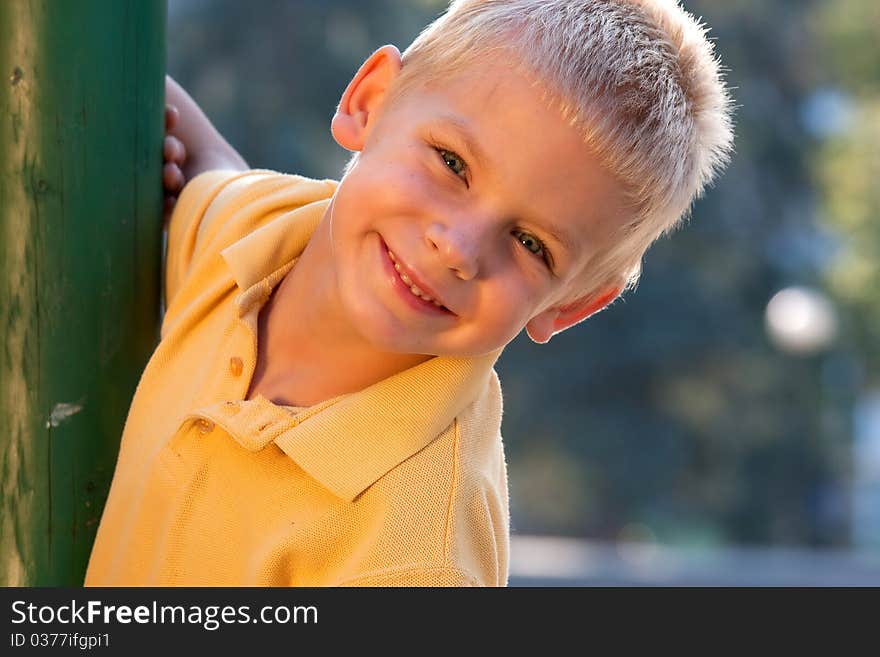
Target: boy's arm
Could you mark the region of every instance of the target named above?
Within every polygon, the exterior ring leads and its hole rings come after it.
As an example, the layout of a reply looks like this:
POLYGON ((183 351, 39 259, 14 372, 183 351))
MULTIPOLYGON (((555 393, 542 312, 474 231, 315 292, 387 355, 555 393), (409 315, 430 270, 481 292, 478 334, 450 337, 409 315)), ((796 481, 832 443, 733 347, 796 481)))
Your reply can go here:
POLYGON ((236 150, 223 138, 190 95, 176 82, 166 74, 166 105, 176 111, 177 116, 171 121, 166 123, 166 150, 169 149, 168 142, 172 144, 171 149, 177 148, 167 137, 173 137, 180 142, 185 152, 185 156, 181 170, 185 181, 189 181, 201 172, 214 169, 224 169, 242 171, 249 169, 248 164, 236 150))

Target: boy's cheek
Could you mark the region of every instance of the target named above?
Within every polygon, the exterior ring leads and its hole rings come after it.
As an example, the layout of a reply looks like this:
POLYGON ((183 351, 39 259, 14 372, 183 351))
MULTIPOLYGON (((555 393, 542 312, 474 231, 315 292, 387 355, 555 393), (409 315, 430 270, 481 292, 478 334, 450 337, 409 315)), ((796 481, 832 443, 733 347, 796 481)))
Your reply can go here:
POLYGON ((493 344, 487 344, 488 351, 507 345, 519 335, 526 327, 533 314, 524 310, 528 307, 518 303, 513 304, 495 305, 496 311, 491 317, 485 318, 483 324, 477 334, 482 335, 493 344))
POLYGON ((372 203, 386 198, 395 193, 395 164, 381 160, 368 160, 359 164, 346 180, 345 185, 350 196, 354 197, 358 203, 372 203))
POLYGON ((385 186, 387 192, 396 191, 401 194, 412 195, 423 193, 430 182, 430 178, 427 163, 415 147, 404 148, 401 152, 383 153, 373 158, 364 158, 365 174, 374 182, 385 186))

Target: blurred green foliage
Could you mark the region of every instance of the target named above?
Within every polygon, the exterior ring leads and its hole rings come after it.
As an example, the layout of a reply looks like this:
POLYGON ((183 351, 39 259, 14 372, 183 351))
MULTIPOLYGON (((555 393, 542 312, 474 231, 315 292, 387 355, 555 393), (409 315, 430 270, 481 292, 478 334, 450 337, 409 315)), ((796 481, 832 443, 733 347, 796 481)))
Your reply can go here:
POLYGON ((880 49, 877 44, 880 33, 880 3, 857 0, 841 0, 819 4, 811 18, 824 56, 823 65, 824 83, 846 99, 840 126, 812 154, 821 200, 824 222, 837 236, 840 248, 824 274, 830 290, 848 312, 852 322, 853 338, 864 360, 870 386, 880 385, 880 282, 880 49))
MULTIPOLYGON (((844 546, 849 544, 853 402, 878 375, 878 244, 880 105, 877 93, 880 65, 875 41, 880 29, 877 0, 685 0, 685 6, 709 25, 738 107, 736 155, 725 175, 696 205, 688 225, 649 251, 639 289, 604 312, 540 348, 520 337, 507 348, 498 367, 505 393, 504 433, 508 451, 514 532, 558 533, 610 540, 634 535, 680 544, 759 543, 844 546), (804 357, 779 352, 769 341, 764 328, 765 305, 777 290, 792 284, 824 287, 839 305, 842 326, 838 340, 821 354, 804 357)), ((330 139, 329 122, 342 90, 363 59, 383 42, 405 46, 446 3, 435 0, 301 1, 169 0, 169 70, 191 93, 252 166, 337 178, 347 157, 330 139)))

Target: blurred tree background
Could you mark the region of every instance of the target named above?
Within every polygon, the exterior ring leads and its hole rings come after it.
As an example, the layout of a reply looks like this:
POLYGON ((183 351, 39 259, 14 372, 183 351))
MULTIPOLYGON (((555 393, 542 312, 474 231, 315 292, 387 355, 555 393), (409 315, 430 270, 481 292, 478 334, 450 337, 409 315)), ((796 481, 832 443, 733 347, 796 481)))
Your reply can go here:
MULTIPOLYGON (((505 393, 504 433, 509 463, 513 533, 558 534, 606 540, 630 539, 685 545, 757 544, 846 547, 880 543, 880 471, 875 390, 880 386, 880 296, 880 65, 880 3, 873 0, 684 0, 685 7, 708 23, 736 102, 736 155, 724 176, 696 205, 690 223, 648 252, 639 289, 599 315, 541 347, 521 336, 507 348, 498 366, 505 393), (778 291, 802 285, 824 293, 835 310, 837 333, 811 351, 785 349, 767 332, 767 304, 778 291)), ((343 88, 366 56, 384 42, 404 47, 446 4, 441 0, 258 0, 169 0, 168 67, 253 167, 337 178, 348 156, 330 138, 329 121, 343 88)))

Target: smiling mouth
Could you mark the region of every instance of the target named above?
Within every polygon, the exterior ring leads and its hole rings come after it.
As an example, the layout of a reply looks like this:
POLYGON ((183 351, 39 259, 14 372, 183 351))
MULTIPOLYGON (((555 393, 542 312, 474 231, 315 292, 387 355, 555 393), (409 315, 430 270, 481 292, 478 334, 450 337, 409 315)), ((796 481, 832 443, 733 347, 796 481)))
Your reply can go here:
POLYGON ((415 284, 403 270, 392 251, 386 248, 387 253, 392 262, 397 273, 400 279, 413 295, 424 301, 432 304, 441 309, 451 312, 449 309, 428 295, 415 284))

